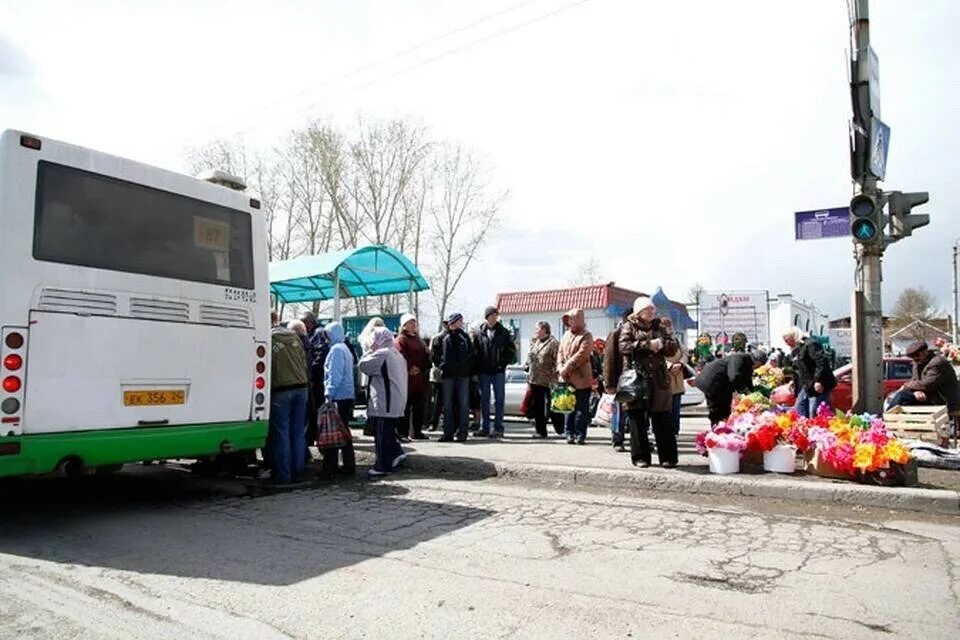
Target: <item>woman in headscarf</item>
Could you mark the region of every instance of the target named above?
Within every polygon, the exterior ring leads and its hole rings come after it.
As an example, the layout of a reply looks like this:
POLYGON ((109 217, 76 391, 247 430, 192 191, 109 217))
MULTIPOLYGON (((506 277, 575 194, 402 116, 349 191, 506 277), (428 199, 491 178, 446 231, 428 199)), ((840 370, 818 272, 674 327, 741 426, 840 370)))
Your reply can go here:
POLYGON ((406 407, 408 374, 406 361, 396 348, 392 332, 385 327, 374 327, 368 349, 366 349, 358 364, 359 370, 369 378, 369 387, 367 409, 367 417, 373 427, 375 442, 375 465, 368 473, 368 477, 380 477, 388 474, 398 467, 406 458, 398 439, 396 429, 398 420, 403 416, 406 407))
POLYGON ((623 359, 623 371, 634 367, 643 381, 641 388, 642 396, 627 404, 631 439, 631 459, 634 465, 649 468, 652 458, 652 448, 649 440, 648 429, 652 422, 658 457, 662 467, 674 468, 678 461, 678 447, 674 427, 671 421, 672 393, 665 358, 674 355, 678 348, 678 342, 664 331, 659 320, 655 318, 656 308, 649 297, 641 296, 635 300, 632 314, 623 325, 619 340, 620 353, 623 359))
POLYGON ((375 330, 379 327, 385 327, 385 321, 380 317, 372 317, 361 332, 358 338, 358 341, 364 354, 372 347, 374 336, 375 330))

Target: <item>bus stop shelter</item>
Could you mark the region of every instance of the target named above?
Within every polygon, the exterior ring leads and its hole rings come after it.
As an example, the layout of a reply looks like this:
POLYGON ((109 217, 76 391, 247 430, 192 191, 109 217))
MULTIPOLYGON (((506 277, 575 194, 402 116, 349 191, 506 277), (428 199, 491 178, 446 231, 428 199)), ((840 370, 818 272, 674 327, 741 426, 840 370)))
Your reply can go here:
POLYGON ((429 289, 429 284, 414 264, 403 253, 384 245, 369 245, 361 247, 275 262, 269 264, 270 293, 280 302, 286 304, 334 300, 334 320, 340 320, 340 299, 349 298, 412 293, 429 289))

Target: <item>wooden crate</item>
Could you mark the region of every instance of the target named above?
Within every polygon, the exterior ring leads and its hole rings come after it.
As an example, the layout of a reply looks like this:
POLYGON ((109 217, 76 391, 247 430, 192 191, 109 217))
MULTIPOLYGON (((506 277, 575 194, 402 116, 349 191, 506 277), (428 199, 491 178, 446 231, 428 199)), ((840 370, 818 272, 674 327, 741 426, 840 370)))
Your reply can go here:
POLYGON ((949 432, 951 420, 946 406, 898 406, 884 414, 883 418, 889 429, 899 436, 907 438, 939 440, 941 434, 949 432))

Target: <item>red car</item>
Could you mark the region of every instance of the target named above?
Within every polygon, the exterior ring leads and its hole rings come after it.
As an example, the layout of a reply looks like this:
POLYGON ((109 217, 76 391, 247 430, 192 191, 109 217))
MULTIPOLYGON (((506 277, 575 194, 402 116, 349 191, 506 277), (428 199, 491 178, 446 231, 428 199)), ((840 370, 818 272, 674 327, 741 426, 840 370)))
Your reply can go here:
MULTIPOLYGON (((912 378, 913 363, 909 358, 895 357, 886 357, 884 361, 884 397, 898 390, 904 383, 912 378)), ((831 404, 833 408, 848 411, 852 408, 852 365, 848 364, 835 370, 834 374, 838 384, 831 393, 831 404)), ((791 406, 795 404, 795 395, 788 383, 774 390, 771 399, 777 404, 791 406)))

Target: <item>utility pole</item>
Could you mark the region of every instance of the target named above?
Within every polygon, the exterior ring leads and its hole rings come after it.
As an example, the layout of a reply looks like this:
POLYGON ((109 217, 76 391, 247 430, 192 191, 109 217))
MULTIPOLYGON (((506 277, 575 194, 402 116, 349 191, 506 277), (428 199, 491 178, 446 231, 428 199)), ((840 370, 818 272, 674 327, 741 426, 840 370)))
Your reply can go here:
MULTIPOLYGON (((855 388, 854 407, 875 414, 881 413, 883 398, 883 334, 881 289, 883 244, 882 231, 878 229, 879 238, 866 238, 867 242, 859 242, 854 228, 856 267, 854 295, 860 299, 854 303, 855 334, 858 338, 854 343, 854 376, 855 388)), ((866 169, 871 143, 870 129, 874 111, 879 109, 878 105, 871 105, 871 90, 876 91, 878 87, 871 87, 871 57, 868 0, 854 0, 855 7, 851 22, 853 40, 851 68, 854 114, 853 126, 854 130, 853 171, 854 179, 859 181, 858 194, 866 197, 882 209, 882 204, 876 178, 866 169)))
POLYGON ((951 324, 952 343, 957 344, 960 340, 960 333, 957 326, 958 312, 958 244, 960 244, 960 239, 956 239, 952 247, 952 291, 953 313, 951 324))
POLYGON ((883 254, 887 246, 912 235, 913 229, 929 224, 929 215, 912 213, 913 208, 927 202, 930 196, 925 192, 880 191, 876 183, 885 178, 890 129, 880 120, 879 73, 877 57, 870 44, 868 0, 851 0, 851 82, 853 117, 851 125, 851 175, 858 188, 850 203, 850 232, 853 237, 856 264, 852 318, 853 336, 854 410, 880 415, 883 404, 883 331, 881 291, 883 254), (883 213, 886 206, 890 215, 883 213), (889 234, 884 232, 889 225, 889 234))

